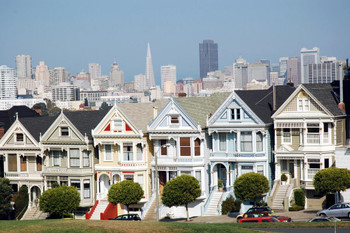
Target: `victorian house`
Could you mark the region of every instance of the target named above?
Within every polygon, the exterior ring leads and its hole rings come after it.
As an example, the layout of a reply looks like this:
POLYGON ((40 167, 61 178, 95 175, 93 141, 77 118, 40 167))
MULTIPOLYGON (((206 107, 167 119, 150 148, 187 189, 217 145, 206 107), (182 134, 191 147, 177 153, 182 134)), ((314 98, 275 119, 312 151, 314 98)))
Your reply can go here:
MULTIPOLYGON (((193 203, 189 207, 189 212, 190 216, 198 216, 203 215, 204 205, 206 200, 209 196, 209 189, 208 185, 209 181, 207 161, 208 161, 208 152, 206 128, 206 119, 216 111, 216 110, 227 97, 230 93, 217 93, 207 97, 192 97, 171 99, 148 127, 148 134, 154 148, 154 157, 151 164, 152 168, 152 183, 154 192, 151 199, 153 202, 157 184, 159 187, 159 193, 162 194, 164 186, 168 181, 175 177, 185 174, 193 176, 199 180, 202 192, 201 196, 193 203), (159 182, 158 184, 155 178, 158 170, 159 182)), ((185 216, 185 207, 175 207, 169 208, 161 204, 159 215, 160 218, 167 216, 176 217, 181 217, 185 216)))
MULTIPOLYGON (((275 86, 265 90, 249 90, 234 91, 207 121, 208 133, 211 143, 209 159, 210 183, 210 205, 216 205, 220 204, 219 198, 212 198, 222 195, 221 200, 225 198, 229 194, 233 195, 233 185, 236 178, 245 173, 252 172, 256 172, 266 176, 272 185, 273 179, 273 166, 272 145, 274 137, 273 130, 273 123, 271 117, 273 113, 289 96, 293 92, 294 88, 289 86, 275 86), (223 188, 226 193, 218 192, 218 188, 223 188), (218 184, 222 183, 222 187, 218 184)), ((243 209, 250 207, 252 203, 248 202, 244 202, 243 209)))
POLYGON ((276 169, 276 177, 273 190, 271 194, 271 203, 273 208, 288 208, 290 201, 291 192, 293 188, 303 188, 306 192, 306 204, 307 208, 314 209, 322 208, 321 203, 320 196, 315 192, 313 184, 313 177, 320 169, 327 168, 334 165, 335 161, 335 148, 345 145, 346 139, 346 115, 342 108, 338 107, 342 93, 339 96, 339 86, 332 84, 301 84, 275 113, 272 117, 274 121, 275 135, 275 144, 274 148, 276 169), (281 174, 285 174, 288 178, 286 184, 281 184, 281 174), (283 198, 276 198, 279 196, 283 196, 283 198))

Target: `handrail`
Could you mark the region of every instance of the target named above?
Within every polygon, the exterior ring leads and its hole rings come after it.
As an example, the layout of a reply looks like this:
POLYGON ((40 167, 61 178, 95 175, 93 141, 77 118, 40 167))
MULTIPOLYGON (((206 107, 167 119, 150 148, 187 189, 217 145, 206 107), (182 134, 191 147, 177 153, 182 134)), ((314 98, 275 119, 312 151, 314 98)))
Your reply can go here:
POLYGON ((213 195, 213 191, 211 189, 209 196, 205 202, 201 209, 202 215, 204 215, 209 205, 210 201, 211 200, 213 195))
POLYGON ((89 220, 93 214, 93 213, 95 210, 99 202, 99 200, 97 200, 94 205, 91 209, 90 212, 86 212, 86 214, 85 215, 87 220, 89 220))
POLYGON ((151 206, 155 198, 155 193, 153 193, 150 198, 146 205, 143 209, 143 210, 141 214, 141 219, 143 219, 146 215, 149 210, 149 209, 151 206))
POLYGON ((100 220, 109 220, 110 218, 114 218, 118 216, 118 206, 113 204, 109 202, 108 205, 103 213, 100 213, 100 220))
POLYGON ((227 192, 223 192, 221 196, 217 205, 217 210, 219 215, 221 215, 221 204, 223 200, 223 197, 226 196, 227 192))
MULTIPOLYGON (((23 212, 23 211, 28 209, 28 204, 27 204, 16 217, 16 220, 20 220, 18 218, 23 212)), ((22 217, 23 217, 23 216, 22 215, 22 217)))

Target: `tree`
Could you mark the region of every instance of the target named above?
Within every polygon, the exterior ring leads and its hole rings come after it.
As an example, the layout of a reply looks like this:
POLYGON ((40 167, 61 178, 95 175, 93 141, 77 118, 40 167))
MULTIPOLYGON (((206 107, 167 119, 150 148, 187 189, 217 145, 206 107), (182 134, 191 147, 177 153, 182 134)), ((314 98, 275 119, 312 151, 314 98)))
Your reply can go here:
POLYGON ((176 206, 185 205, 187 216, 187 222, 189 220, 188 204, 194 202, 196 198, 198 198, 201 194, 200 184, 198 180, 192 176, 188 175, 182 175, 169 181, 165 186, 163 191, 162 200, 163 204, 169 207, 176 206))
POLYGON ((0 219, 10 219, 11 214, 12 210, 11 203, 12 194, 13 190, 10 184, 10 183, 9 179, 5 178, 0 178, 0 219))
POLYGON ((140 201, 144 194, 143 190, 140 184, 136 183, 131 180, 124 180, 124 181, 113 184, 110 188, 108 194, 108 201, 115 205, 119 203, 125 205, 127 209, 127 210, 129 214, 129 206, 132 204, 136 204, 140 201))
POLYGON ((28 187, 26 185, 22 185, 20 188, 14 204, 15 212, 16 219, 21 219, 25 212, 25 209, 27 209, 29 201, 28 187))
POLYGON ((333 167, 329 168, 323 169, 316 173, 313 180, 313 184, 315 188, 316 192, 320 193, 321 194, 334 194, 336 195, 339 191, 343 191, 349 188, 350 188, 350 170, 344 168, 340 168, 333 167))
POLYGON ((52 188, 43 192, 40 198, 39 205, 41 211, 50 213, 51 216, 60 218, 64 216, 74 212, 79 206, 80 200, 80 194, 76 187, 68 186, 59 186, 61 187, 52 188))
POLYGON ((99 110, 106 110, 104 109, 108 108, 108 104, 105 102, 103 102, 100 107, 99 110))
POLYGON ((254 205, 256 205, 256 198, 261 197, 265 192, 266 194, 269 190, 269 183, 267 178, 263 175, 258 173, 251 172, 242 175, 235 180, 234 185, 234 192, 235 194, 239 199, 247 201, 248 200, 254 199, 254 205))

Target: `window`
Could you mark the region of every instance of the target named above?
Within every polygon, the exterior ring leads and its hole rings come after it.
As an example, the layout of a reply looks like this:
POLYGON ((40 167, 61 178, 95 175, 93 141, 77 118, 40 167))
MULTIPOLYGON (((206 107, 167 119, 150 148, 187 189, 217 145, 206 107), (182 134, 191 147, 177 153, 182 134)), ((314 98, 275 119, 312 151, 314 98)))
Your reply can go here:
POLYGON ((198 137, 195 141, 194 139, 194 148, 195 156, 200 156, 201 154, 201 149, 200 151, 201 147, 200 144, 200 140, 198 137))
POLYGON ((290 128, 283 128, 282 141, 282 143, 290 144, 292 142, 291 139, 291 132, 290 128))
POLYGON ((143 150, 142 145, 143 144, 139 143, 136 145, 137 155, 137 160, 139 161, 143 161, 143 150))
POLYGON ((144 190, 144 175, 142 174, 138 174, 137 177, 137 182, 139 183, 143 190, 144 190))
POLYGON ((320 142, 320 137, 319 124, 317 123, 308 123, 307 126, 307 143, 310 144, 319 144, 320 142))
POLYGON ((17 133, 16 136, 16 142, 23 142, 24 140, 24 135, 21 133, 17 133))
POLYGON ((133 182, 134 178, 134 175, 124 175, 124 179, 127 180, 132 180, 133 182))
POLYGON ((324 159, 324 168, 329 168, 329 159, 324 159))
POLYGON ((288 171, 287 162, 287 160, 282 160, 282 171, 286 171, 284 172, 288 171))
POLYGON ((60 153, 61 155, 60 151, 52 151, 53 155, 53 166, 59 166, 60 164, 60 153))
POLYGON ((298 111, 310 111, 310 101, 308 96, 304 93, 300 93, 298 99, 298 111))
POLYGON ((237 108, 235 109, 231 109, 231 120, 240 120, 241 118, 241 109, 237 108))
POLYGON ((80 193, 80 180, 71 180, 71 186, 76 187, 77 188, 79 193, 80 193))
POLYGON ((226 133, 220 133, 218 134, 219 136, 219 151, 226 151, 226 133))
POLYGON ((27 171, 27 157, 25 156, 20 156, 20 161, 21 171, 27 171))
POLYGON ((79 167, 80 165, 80 160, 79 149, 70 149, 70 166, 73 167, 79 167))
POLYGON ((133 161, 133 149, 132 151, 133 146, 132 143, 124 143, 123 148, 124 157, 124 161, 133 161))
POLYGON ((199 182, 201 188, 202 184, 201 186, 201 179, 202 181, 201 176, 201 171, 195 171, 195 177, 199 182))
POLYGON ((183 156, 191 156, 191 150, 190 141, 190 137, 181 137, 180 140, 180 155, 183 156))
POLYGON ((170 123, 173 124, 179 124, 179 116, 171 116, 170 119, 171 117, 170 123))
POLYGON ((264 166, 262 165, 257 165, 257 173, 264 175, 264 166))
POLYGON ((9 154, 8 157, 8 171, 17 171, 17 155, 15 154, 9 154))
POLYGON ((252 132, 241 132, 241 151, 244 152, 251 152, 253 151, 252 144, 252 132))
POLYGON ((167 143, 167 140, 160 140, 161 151, 161 155, 167 155, 167 145, 166 147, 167 143))
POLYGON ((181 171, 181 175, 191 175, 191 171, 181 171))
POLYGON ((37 171, 42 171, 42 158, 39 156, 37 156, 36 159, 37 171))
POLYGON ((320 167, 321 163, 320 165, 320 159, 308 159, 309 166, 308 173, 308 179, 312 180, 315 174, 319 171, 321 166, 320 167))
POLYGON ((90 157, 89 159, 90 155, 89 157, 90 152, 85 150, 84 152, 83 150, 83 166, 85 167, 89 167, 90 165, 90 157))
POLYGON ((90 180, 84 180, 84 198, 90 198, 90 180))
POLYGON ((112 161, 112 145, 104 145, 105 153, 104 160, 107 161, 112 161))
POLYGON ((177 177, 177 171, 169 171, 169 178, 170 180, 177 177))
POLYGON ((248 172, 253 172, 253 166, 251 165, 247 165, 245 166, 241 166, 241 174, 250 173, 248 172))
POLYGON ((112 126, 114 131, 122 131, 123 127, 123 123, 122 119, 118 119, 116 118, 111 122, 113 122, 113 126, 112 126))
POLYGON ((61 129, 61 136, 69 136, 69 128, 67 127, 63 127, 59 128, 61 129))
POLYGON ((263 151, 263 136, 261 132, 257 132, 256 135, 256 148, 257 152, 259 152, 263 151))

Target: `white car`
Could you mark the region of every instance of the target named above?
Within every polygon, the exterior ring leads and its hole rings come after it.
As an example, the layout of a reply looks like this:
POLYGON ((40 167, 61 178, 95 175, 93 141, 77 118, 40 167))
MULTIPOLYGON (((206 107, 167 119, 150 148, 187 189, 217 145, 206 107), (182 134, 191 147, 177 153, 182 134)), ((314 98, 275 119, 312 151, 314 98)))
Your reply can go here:
POLYGON ((333 205, 327 209, 319 211, 318 211, 316 215, 319 216, 324 216, 341 217, 346 217, 350 218, 350 204, 348 203, 338 203, 333 205))

